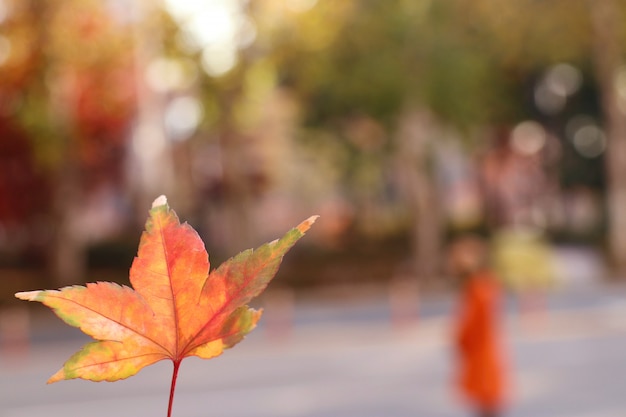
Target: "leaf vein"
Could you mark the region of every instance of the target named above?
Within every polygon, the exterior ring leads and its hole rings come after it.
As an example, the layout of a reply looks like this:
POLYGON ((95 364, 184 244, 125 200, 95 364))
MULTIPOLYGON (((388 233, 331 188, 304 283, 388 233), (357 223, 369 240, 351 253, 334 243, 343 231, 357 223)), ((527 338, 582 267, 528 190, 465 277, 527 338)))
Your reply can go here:
MULTIPOLYGON (((77 305, 83 308, 107 319, 127 329, 141 337, 153 343, 157 346, 161 348, 166 352, 171 355, 171 352, 167 348, 157 341, 124 323, 117 320, 97 310, 80 303, 78 301, 62 297, 51 295, 48 297, 60 299, 77 305)), ((103 340, 101 339, 95 339, 98 340, 103 340)))
MULTIPOLYGON (((223 313, 227 306, 243 292, 247 287, 250 282, 257 273, 263 269, 263 266, 255 268, 250 268, 254 270, 252 274, 248 274, 249 271, 246 268, 246 278, 243 284, 239 286, 236 292, 234 292, 227 302, 224 302, 217 311, 214 311, 212 316, 207 321, 190 340, 182 351, 189 351, 200 345, 206 343, 204 342, 194 346, 193 345, 196 341, 199 335, 208 327, 213 323, 215 319, 223 313), (190 345, 192 347, 190 350, 190 345)), ((272 255, 266 264, 268 264, 274 260, 277 257, 272 255)), ((254 250, 250 255, 251 258, 254 254, 254 250)), ((210 279, 210 273, 209 276, 210 279)))
MULTIPOLYGON (((159 225, 159 233, 161 237, 162 246, 166 265, 167 269, 167 277, 169 281, 169 287, 171 295, 172 310, 173 314, 174 324, 174 333, 175 351, 172 355, 173 358, 178 358, 179 348, 179 328, 178 330, 179 322, 178 313, 176 303, 172 280, 172 276, 170 267, 169 258, 164 232, 160 216, 156 218, 159 225)), ((169 208, 168 211, 169 214, 169 208)))
MULTIPOLYGON (((109 360, 108 361, 96 362, 89 364, 72 368, 73 370, 86 369, 86 368, 109 364, 119 362, 127 361, 143 357, 154 356, 161 356, 162 354, 155 352, 151 352, 153 353, 148 353, 140 354, 119 359, 109 360)), ((166 359, 165 357, 162 359, 166 359)))

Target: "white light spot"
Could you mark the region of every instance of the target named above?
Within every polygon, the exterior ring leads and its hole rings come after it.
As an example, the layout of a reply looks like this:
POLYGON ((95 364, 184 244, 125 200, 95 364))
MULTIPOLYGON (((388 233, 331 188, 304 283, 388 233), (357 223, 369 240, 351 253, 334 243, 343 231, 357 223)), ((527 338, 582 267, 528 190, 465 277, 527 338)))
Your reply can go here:
POLYGON ((182 28, 194 36, 201 48, 207 45, 233 42, 237 35, 243 17, 243 13, 240 2, 231 0, 208 0, 204 1, 190 0, 166 0, 166 5, 168 9, 178 21, 182 28))
POLYGON ((236 35, 237 31, 237 26, 233 14, 229 8, 223 4, 217 3, 209 9, 201 12, 188 20, 188 27, 192 33, 196 35, 204 45, 226 43, 231 42, 236 35))
POLYGON ((578 91, 582 83, 582 75, 578 69, 569 64, 562 63, 554 66, 547 70, 541 80, 536 86, 534 94, 535 102, 539 110, 545 114, 552 115, 562 111, 567 102, 567 98, 578 91))
POLYGON ((602 130, 598 126, 592 125, 586 125, 577 130, 573 138, 573 144, 577 152, 582 156, 588 158, 595 158, 602 154, 606 148, 606 138, 602 130))
POLYGON ((197 52, 202 50, 202 66, 206 73, 215 77, 225 74, 237 64, 237 49, 249 46, 256 38, 256 28, 253 22, 247 18, 243 9, 243 2, 231 0, 206 0, 201 2, 194 0, 166 0, 166 6, 179 23, 182 35, 178 40, 185 50, 197 52))
POLYGON ((545 79, 548 88, 556 94, 561 95, 566 97, 571 95, 578 91, 582 83, 582 76, 579 70, 570 64, 562 63, 554 66, 547 72, 545 79))
POLYGON ((178 61, 165 58, 155 58, 148 66, 146 70, 146 80, 148 84, 154 91, 163 93, 181 88, 184 83, 184 71, 182 66, 178 61))
POLYGON ((545 82, 541 82, 536 87, 534 93, 534 97, 537 107, 542 113, 550 115, 558 113, 565 107, 566 101, 566 96, 561 94, 550 88, 548 86, 545 82))
POLYGON ((511 136, 511 147, 518 153, 529 156, 537 153, 543 148, 546 142, 546 133, 543 127, 539 123, 532 121, 526 121, 517 125, 513 130, 511 136))
POLYGON ((202 114, 202 108, 200 102, 196 98, 189 96, 183 96, 175 99, 168 105, 165 111, 165 126, 168 133, 175 140, 186 140, 195 132, 201 120, 202 114))
POLYGON ((237 62, 237 56, 236 51, 231 45, 218 45, 220 46, 208 47, 205 48, 202 54, 202 67, 207 74, 214 77, 218 77, 225 74, 233 68, 237 62))

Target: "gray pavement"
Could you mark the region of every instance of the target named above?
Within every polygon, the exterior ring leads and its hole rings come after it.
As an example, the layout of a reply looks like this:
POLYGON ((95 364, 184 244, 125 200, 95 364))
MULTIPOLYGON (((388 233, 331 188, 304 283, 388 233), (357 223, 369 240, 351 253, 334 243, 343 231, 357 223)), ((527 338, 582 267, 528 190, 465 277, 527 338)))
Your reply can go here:
MULTIPOLYGON (((404 322, 392 321, 386 296, 357 301, 329 302, 303 301, 296 304, 292 327, 273 327, 268 307, 268 320, 239 345, 218 358, 206 361, 188 357, 182 364, 173 414, 178 417, 437 417, 469 416, 467 409, 457 401, 451 384, 453 365, 449 341, 450 327, 449 314, 454 305, 453 298, 444 296, 420 300, 420 316, 404 322)), ((520 317, 514 300, 509 300, 505 325, 511 365, 514 370, 513 399, 506 415, 512 417, 626 417, 626 290, 621 287, 594 287, 552 294, 543 313, 520 317)), ((171 375, 171 363, 162 362, 147 368, 132 378, 114 383, 94 383, 78 380, 45 385, 45 381, 86 340, 47 315, 34 321, 34 341, 27 353, 3 352, 0 358, 0 417, 55 417, 59 416, 120 417, 165 416, 171 375), (59 330, 63 339, 51 337, 59 330), (38 337, 46 329, 48 336, 38 337)))

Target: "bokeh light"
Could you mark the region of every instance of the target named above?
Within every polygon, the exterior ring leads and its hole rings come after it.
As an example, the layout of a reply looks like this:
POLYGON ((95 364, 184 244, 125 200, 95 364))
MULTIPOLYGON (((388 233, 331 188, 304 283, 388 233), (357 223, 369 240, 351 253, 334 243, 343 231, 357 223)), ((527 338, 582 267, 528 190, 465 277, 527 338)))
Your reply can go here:
POLYGON ((533 155, 542 150, 546 143, 546 133, 544 128, 538 123, 534 121, 524 121, 516 126, 513 130, 511 136, 511 145, 514 150, 524 155, 533 155))
POLYGON ((605 151, 607 143, 605 134, 598 125, 595 119, 587 115, 577 115, 569 120, 566 126, 566 135, 573 145, 575 150, 582 156, 586 158, 595 158, 601 155, 605 151))
POLYGON ((595 158, 602 154, 606 148, 606 138, 602 130, 597 125, 586 125, 581 127, 574 133, 573 140, 574 147, 581 156, 588 158, 595 158))
POLYGON ((568 97, 574 94, 579 90, 582 83, 582 76, 580 71, 572 65, 564 63, 560 63, 551 67, 546 71, 536 87, 535 92, 535 101, 538 108, 544 113, 550 115, 555 114, 563 110, 567 102, 568 97))
POLYGON ((172 100, 167 106, 164 117, 166 131, 172 139, 179 141, 187 139, 194 133, 200 122, 202 117, 202 106, 198 99, 191 96, 180 96, 172 100))
POLYGON ((166 5, 173 15, 184 27, 185 32, 182 42, 189 49, 197 49, 202 51, 202 68, 211 76, 218 77, 230 71, 237 63, 237 52, 239 48, 250 45, 256 37, 256 31, 253 23, 243 12, 244 5, 240 1, 220 0, 214 0, 201 3, 192 0, 184 1, 167 0, 166 5))
POLYGON ((156 92, 163 93, 181 89, 190 83, 190 78, 186 76, 183 66, 179 61, 160 57, 153 60, 149 63, 146 72, 146 79, 149 86, 156 92))

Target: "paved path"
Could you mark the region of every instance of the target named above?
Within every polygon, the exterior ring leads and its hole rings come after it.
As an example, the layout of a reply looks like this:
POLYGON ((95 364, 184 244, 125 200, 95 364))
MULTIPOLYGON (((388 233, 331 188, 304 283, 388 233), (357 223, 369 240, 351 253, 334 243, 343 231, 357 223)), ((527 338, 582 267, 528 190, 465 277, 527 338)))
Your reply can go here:
MULTIPOLYGON (((189 357, 182 364, 174 412, 175 417, 446 417, 470 415, 455 399, 450 387, 451 357, 448 339, 449 324, 446 313, 452 304, 449 298, 424 301, 420 321, 391 327, 382 299, 363 304, 305 304, 296 309, 295 328, 289 333, 273 336, 262 326, 239 345, 219 358, 207 362, 189 357)), ((513 417, 626 417, 626 291, 601 289, 553 296, 546 315, 524 320, 512 312, 505 324, 515 368, 515 400, 507 416, 513 417)), ((23 356, 4 353, 0 360, 0 417, 58 417, 62 416, 115 417, 165 416, 172 364, 162 362, 147 368, 128 380, 111 383, 94 383, 78 380, 45 385, 45 381, 84 342, 73 334, 68 340, 40 340, 23 356)))

